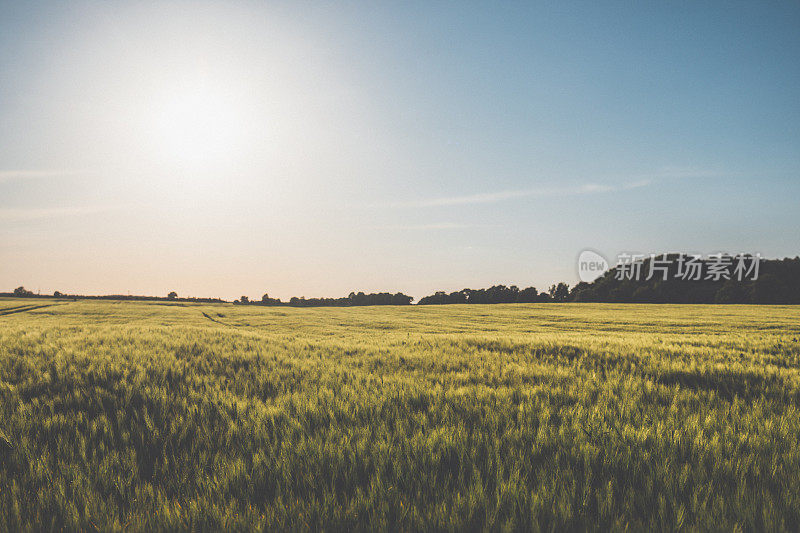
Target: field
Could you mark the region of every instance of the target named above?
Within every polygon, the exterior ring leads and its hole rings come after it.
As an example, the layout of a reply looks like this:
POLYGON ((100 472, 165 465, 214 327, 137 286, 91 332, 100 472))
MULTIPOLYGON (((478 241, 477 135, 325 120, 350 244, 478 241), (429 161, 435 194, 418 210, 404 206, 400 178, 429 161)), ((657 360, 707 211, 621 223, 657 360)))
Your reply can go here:
POLYGON ((334 530, 513 530, 616 529, 787 530, 800 524, 800 311, 797 307, 570 304, 465 305, 302 309, 207 305, 0 299, 0 530, 177 530, 323 529, 334 530))

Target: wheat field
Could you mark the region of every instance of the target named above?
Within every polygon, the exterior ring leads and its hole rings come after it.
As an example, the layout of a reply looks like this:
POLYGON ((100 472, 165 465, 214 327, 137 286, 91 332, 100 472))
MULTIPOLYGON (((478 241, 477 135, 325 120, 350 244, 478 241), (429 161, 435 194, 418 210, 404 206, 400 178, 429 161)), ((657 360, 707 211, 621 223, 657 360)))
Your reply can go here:
POLYGON ((800 309, 788 306, 699 306, 576 304, 461 305, 341 308, 304 308, 132 302, 0 299, 0 530, 401 530, 405 531, 496 530, 792 530, 800 523, 800 309))

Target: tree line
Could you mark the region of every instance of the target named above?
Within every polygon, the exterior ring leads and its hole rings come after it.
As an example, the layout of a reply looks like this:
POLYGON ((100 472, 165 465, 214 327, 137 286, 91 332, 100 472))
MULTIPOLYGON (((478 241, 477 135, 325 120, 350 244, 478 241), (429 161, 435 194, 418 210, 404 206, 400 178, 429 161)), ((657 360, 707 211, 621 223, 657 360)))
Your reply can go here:
POLYGON ((173 290, 165 297, 141 295, 91 295, 69 294, 56 290, 51 294, 41 294, 28 290, 23 285, 15 289, 11 292, 0 292, 0 297, 33 298, 48 298, 78 300, 80 299, 99 300, 118 300, 141 301, 171 301, 193 303, 227 303, 227 301, 219 298, 189 297, 179 297, 173 290))
MULTIPOLYGON (((686 267, 678 253, 662 256, 657 266, 650 257, 634 263, 638 276, 620 270, 632 270, 632 265, 617 265, 591 283, 582 282, 572 287, 562 282, 552 285, 548 290, 540 292, 534 287, 520 289, 516 286, 495 285, 485 289, 464 289, 452 292, 438 291, 419 300, 418 305, 576 302, 634 303, 761 304, 800 304, 800 257, 770 260, 760 259, 755 277, 743 277, 731 269, 720 274, 718 261, 703 259, 695 262, 699 273, 697 279, 686 279, 684 271, 686 267)), ((377 293, 351 292, 347 297, 333 298, 315 298, 293 297, 286 301, 264 294, 260 300, 250 300, 248 296, 242 296, 232 303, 239 305, 283 306, 300 307, 334 307, 388 305, 410 305, 414 298, 400 292, 394 293, 385 292, 377 293)), ((129 295, 112 295, 94 296, 66 294, 56 291, 51 295, 35 294, 21 286, 9 293, 0 293, 0 296, 78 299, 191 302, 196 303, 228 303, 221 298, 180 298, 174 290, 165 297, 129 295)))
POLYGON ((750 272, 751 277, 736 275, 734 258, 724 258, 727 269, 720 269, 720 259, 701 259, 694 261, 698 280, 693 276, 687 277, 685 259, 678 254, 667 254, 656 258, 657 266, 650 257, 645 258, 632 265, 616 266, 591 283, 581 282, 571 288, 565 283, 553 284, 547 292, 538 292, 534 286, 521 290, 514 286, 497 285, 486 289, 466 289, 450 293, 440 291, 419 300, 420 305, 570 302, 709 304, 800 304, 800 257, 771 260, 760 259, 756 272, 750 272), (634 268, 638 276, 632 276, 634 268))
POLYGON ((351 292, 347 297, 335 298, 315 298, 293 297, 287 302, 283 302, 278 298, 271 298, 266 292, 260 300, 250 300, 246 295, 232 302, 237 305, 291 306, 296 307, 335 307, 358 306, 387 305, 410 305, 413 300, 412 297, 399 292, 394 294, 386 292, 365 294, 364 292, 351 292))
POLYGON ((685 279, 686 265, 682 263, 678 254, 669 254, 661 265, 657 274, 650 276, 651 270, 657 270, 651 258, 644 259, 639 266, 641 277, 637 280, 621 275, 619 266, 613 268, 592 283, 579 283, 570 292, 570 301, 583 302, 640 303, 767 304, 800 304, 800 257, 759 261, 757 277, 738 277, 731 268, 725 272, 725 276, 714 275, 713 267, 718 265, 717 260, 703 259, 699 261, 698 271, 702 273, 699 279, 685 279))
POLYGON ((469 304, 523 303, 552 302, 563 302, 569 299, 569 286, 563 282, 551 286, 547 292, 540 292, 534 287, 529 287, 520 290, 515 284, 509 287, 502 285, 496 285, 486 289, 464 289, 450 293, 440 291, 420 299, 418 305, 469 304))

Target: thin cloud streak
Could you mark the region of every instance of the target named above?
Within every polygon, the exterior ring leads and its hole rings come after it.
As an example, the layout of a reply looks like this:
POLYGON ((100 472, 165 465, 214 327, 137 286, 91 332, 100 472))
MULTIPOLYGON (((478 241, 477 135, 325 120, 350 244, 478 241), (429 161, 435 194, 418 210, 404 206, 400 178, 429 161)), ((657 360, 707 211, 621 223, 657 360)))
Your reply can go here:
POLYGON ((625 184, 621 186, 621 190, 628 190, 637 188, 646 187, 653 184, 655 180, 648 179, 645 179, 625 184))
POLYGON ((403 207, 431 207, 485 203, 493 203, 506 200, 531 196, 537 191, 525 190, 510 190, 490 193, 482 193, 471 195, 420 200, 403 203, 396 203, 391 205, 403 207))
POLYGON ((389 204, 394 207, 439 207, 461 205, 494 203, 507 200, 522 198, 538 198, 581 195, 604 193, 643 187, 650 184, 648 179, 643 181, 617 186, 589 183, 577 187, 563 188, 546 188, 523 190, 512 190, 461 196, 418 200, 407 202, 389 204))
MULTIPOLYGON (((662 168, 660 172, 654 176, 658 179, 680 179, 703 178, 721 177, 724 174, 718 171, 701 169, 689 167, 675 167, 671 166, 662 168)), ((731 173, 725 173, 724 175, 735 175, 731 173)))
POLYGON ((469 224, 465 224, 449 222, 443 222, 441 223, 415 224, 403 225, 404 224, 395 225, 375 226, 374 229, 387 230, 447 230, 470 229, 492 227, 491 225, 469 224))
POLYGON ((543 188, 519 190, 510 190, 459 196, 414 200, 406 202, 399 202, 388 204, 392 207, 440 207, 461 205, 494 203, 509 200, 523 198, 537 198, 556 197, 597 194, 631 190, 651 186, 659 181, 676 179, 707 178, 721 176, 721 172, 679 167, 667 167, 651 177, 617 185, 589 183, 574 187, 554 188, 543 188))

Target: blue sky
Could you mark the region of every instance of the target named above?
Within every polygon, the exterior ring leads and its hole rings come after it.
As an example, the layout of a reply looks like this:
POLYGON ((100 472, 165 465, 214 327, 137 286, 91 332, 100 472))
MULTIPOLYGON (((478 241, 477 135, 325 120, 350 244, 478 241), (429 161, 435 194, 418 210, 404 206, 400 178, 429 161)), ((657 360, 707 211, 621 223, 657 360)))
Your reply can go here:
POLYGON ((613 260, 618 252, 759 252, 770 258, 800 254, 800 31, 799 3, 504 3, 192 3, 3 3, 0 8, 0 286, 88 293, 120 292, 217 296, 338 296, 353 290, 399 290, 420 297, 433 291, 502 283, 543 288, 556 281, 576 282, 575 259, 583 248, 594 248, 613 260))

